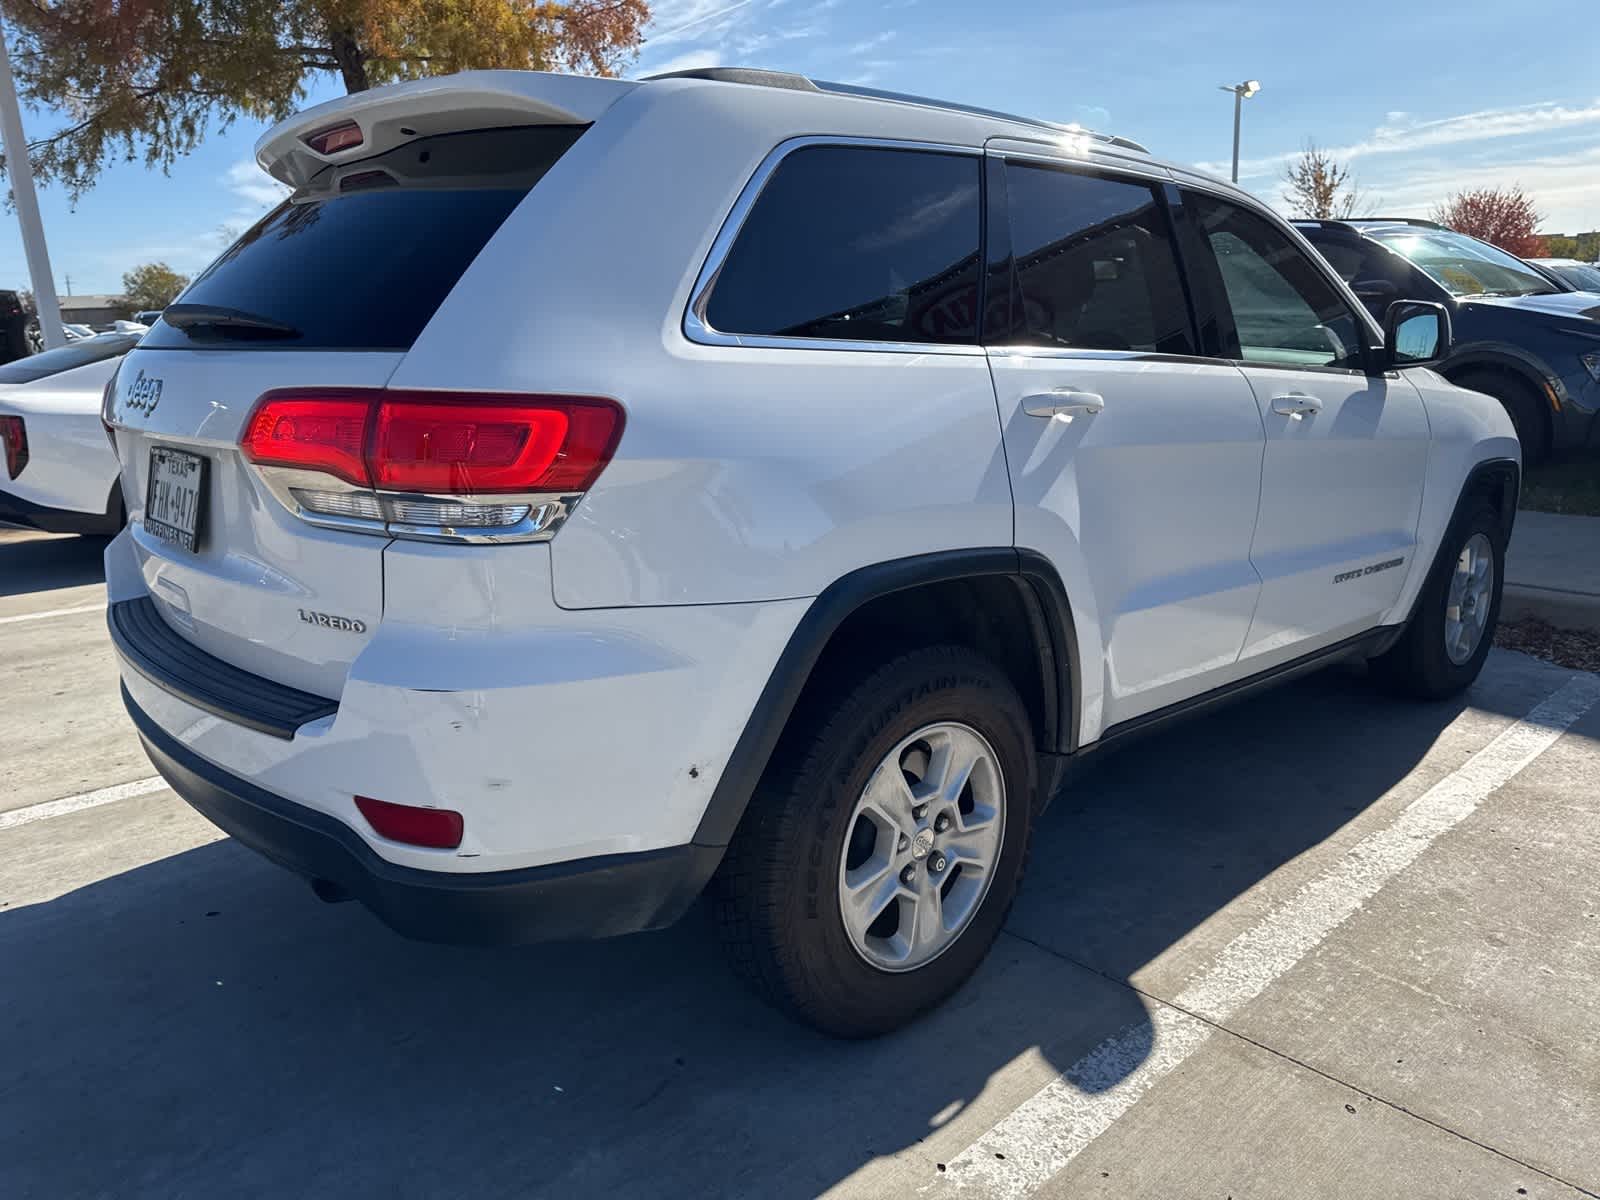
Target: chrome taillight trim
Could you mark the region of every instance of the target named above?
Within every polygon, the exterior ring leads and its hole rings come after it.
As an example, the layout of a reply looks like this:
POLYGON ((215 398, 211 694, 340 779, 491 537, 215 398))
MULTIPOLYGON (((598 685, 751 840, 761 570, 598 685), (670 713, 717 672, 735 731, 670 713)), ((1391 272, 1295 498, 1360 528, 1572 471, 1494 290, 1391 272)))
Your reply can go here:
POLYGON ((493 544, 545 541, 553 537, 581 499, 581 494, 545 493, 464 495, 381 491, 361 487, 320 471, 247 463, 251 472, 290 514, 312 526, 339 531, 418 541, 465 544, 493 544), (526 516, 511 525, 485 527, 469 527, 421 524, 388 519, 397 504, 417 505, 426 503, 526 508, 526 516), (296 492, 355 492, 375 499, 386 517, 382 520, 325 513, 307 507, 296 492))

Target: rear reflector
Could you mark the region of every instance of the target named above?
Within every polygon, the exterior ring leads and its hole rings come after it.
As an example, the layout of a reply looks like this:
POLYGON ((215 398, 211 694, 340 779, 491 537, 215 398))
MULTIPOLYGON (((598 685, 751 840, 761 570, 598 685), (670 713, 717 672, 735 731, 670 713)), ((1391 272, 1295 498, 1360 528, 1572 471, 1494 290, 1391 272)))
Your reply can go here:
POLYGON ((9 415, 0 417, 0 444, 3 444, 5 460, 9 478, 15 480, 29 461, 28 441, 23 417, 9 415))
POLYGON ((348 121, 305 136, 304 142, 318 153, 326 156, 361 145, 363 141, 363 134, 358 124, 353 121, 348 121))
POLYGON ((520 396, 350 390, 278 391, 263 396, 247 425, 240 444, 247 459, 256 464, 317 470, 377 491, 467 496, 483 494, 580 493, 588 488, 609 461, 623 430, 623 410, 614 401, 583 397, 520 396))
POLYGON ((464 821, 461 814, 452 810, 401 805, 362 796, 354 796, 355 804, 379 835, 389 840, 428 848, 451 849, 459 847, 464 832, 464 821))

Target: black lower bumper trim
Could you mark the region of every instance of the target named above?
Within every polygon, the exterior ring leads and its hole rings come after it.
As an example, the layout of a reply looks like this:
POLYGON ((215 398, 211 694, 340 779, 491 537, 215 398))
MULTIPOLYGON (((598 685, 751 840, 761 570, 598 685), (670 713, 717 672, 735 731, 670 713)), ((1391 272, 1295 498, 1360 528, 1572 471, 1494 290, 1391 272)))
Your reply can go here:
POLYGON ((353 829, 331 816, 277 796, 202 759, 162 730, 123 689, 123 698, 154 766, 184 800, 232 837, 297 874, 333 885, 361 902, 396 931, 421 940, 463 944, 507 944, 613 936, 668 926, 687 911, 721 861, 722 849, 685 845, 631 854, 604 856, 533 868, 477 873, 432 872, 398 865, 379 857, 353 829))
POLYGON ((178 636, 164 621, 149 596, 110 604, 107 617, 111 639, 127 664, 152 683, 196 707, 235 724, 289 740, 301 725, 337 713, 337 702, 254 675, 214 657, 178 636))
POLYGON ((0 525, 13 525, 48 533, 94 536, 111 536, 119 531, 124 522, 115 487, 105 513, 97 513, 49 507, 26 500, 0 489, 0 525))

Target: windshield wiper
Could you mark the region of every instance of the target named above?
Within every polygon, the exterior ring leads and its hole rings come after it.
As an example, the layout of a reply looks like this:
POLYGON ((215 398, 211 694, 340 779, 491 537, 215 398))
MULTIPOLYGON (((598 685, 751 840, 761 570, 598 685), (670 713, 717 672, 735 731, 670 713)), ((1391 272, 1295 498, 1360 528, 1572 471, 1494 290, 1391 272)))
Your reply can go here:
POLYGON ((302 335, 297 328, 276 320, 234 308, 198 303, 176 303, 168 306, 162 313, 162 319, 168 324, 184 330, 199 327, 247 332, 257 336, 284 337, 297 337, 302 335))

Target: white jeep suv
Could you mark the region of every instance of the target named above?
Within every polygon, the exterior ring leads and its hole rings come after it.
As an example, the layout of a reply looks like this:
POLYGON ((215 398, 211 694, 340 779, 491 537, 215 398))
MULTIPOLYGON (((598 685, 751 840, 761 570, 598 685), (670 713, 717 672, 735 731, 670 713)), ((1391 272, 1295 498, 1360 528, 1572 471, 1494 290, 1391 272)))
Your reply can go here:
POLYGON ((242 842, 414 937, 480 943, 620 934, 669 924, 709 888, 737 968, 790 1013, 839 1035, 891 1029, 948 996, 985 956, 1017 892, 1036 815, 1074 762, 1157 723, 1338 659, 1364 658, 1396 686, 1438 697, 1472 681, 1490 647, 1518 481, 1519 447, 1501 406, 1425 369, 1449 344, 1448 320, 1436 305, 1397 303, 1383 331, 1293 229, 1248 195, 1106 135, 764 71, 712 70, 634 82, 514 72, 472 73, 378 89, 306 111, 261 138, 258 162, 295 192, 203 273, 127 357, 106 397, 131 525, 107 551, 111 624, 128 708, 156 766, 186 800, 242 842))

